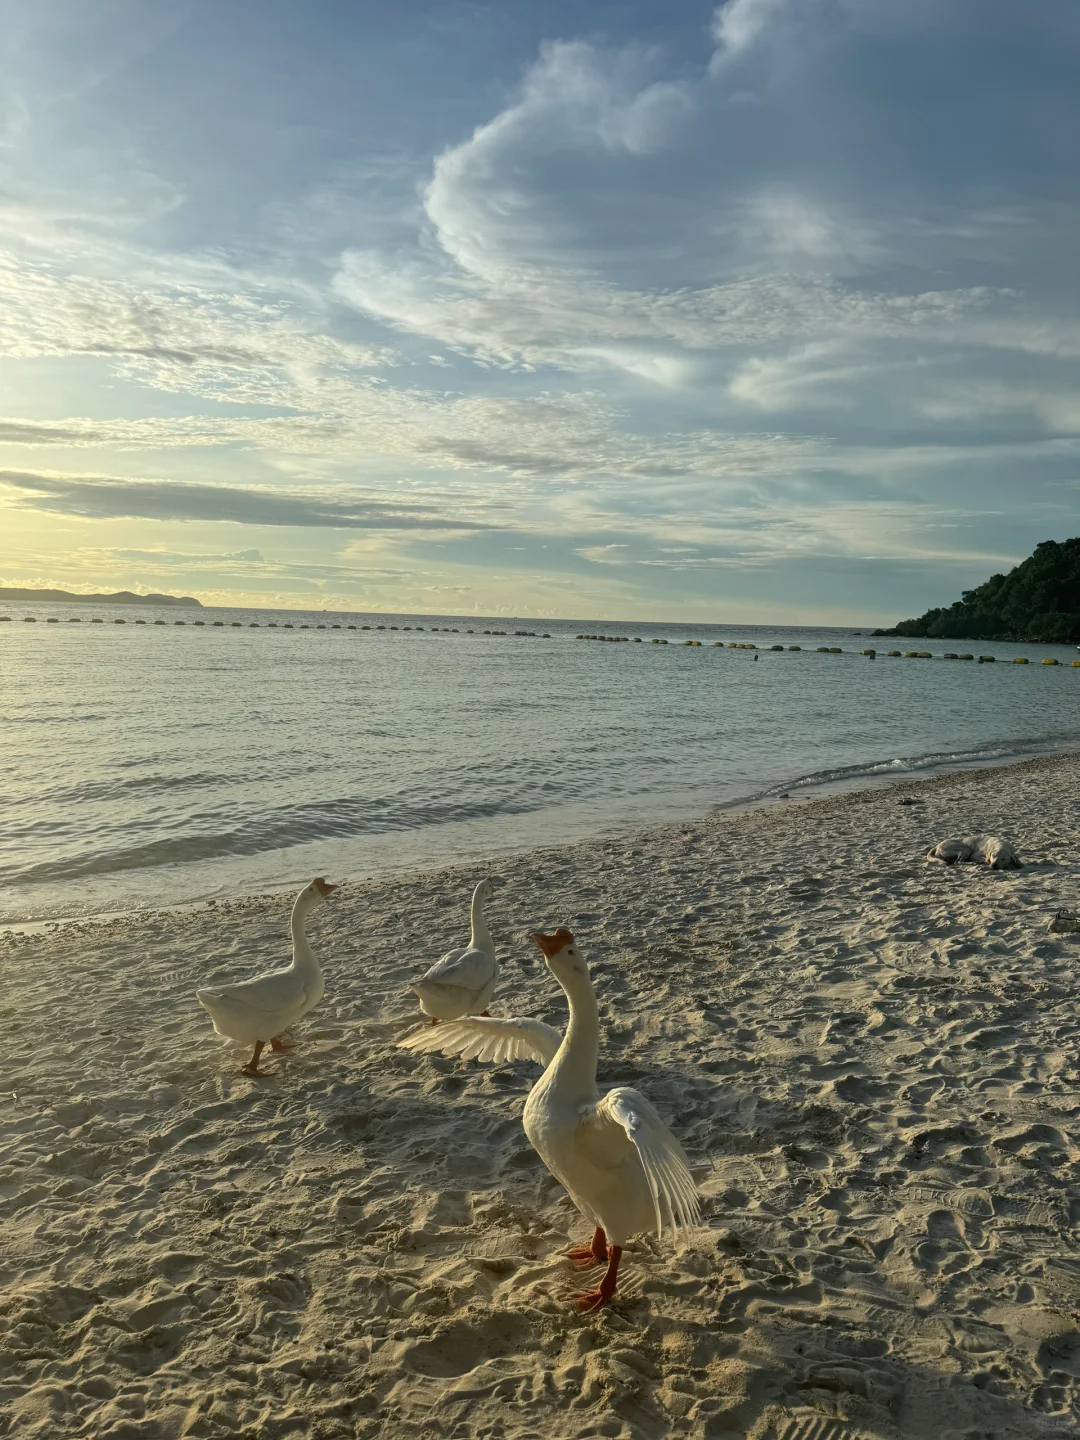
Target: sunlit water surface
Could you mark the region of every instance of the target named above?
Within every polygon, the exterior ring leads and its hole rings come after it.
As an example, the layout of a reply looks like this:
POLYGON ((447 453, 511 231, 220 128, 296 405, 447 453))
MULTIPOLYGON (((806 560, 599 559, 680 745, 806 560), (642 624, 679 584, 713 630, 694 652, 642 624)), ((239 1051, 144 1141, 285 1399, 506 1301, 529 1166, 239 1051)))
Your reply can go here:
POLYGON ((1071 647, 929 644, 934 661, 860 657, 861 647, 897 644, 847 630, 525 621, 8 604, 11 623, 0 624, 0 921, 122 910, 294 884, 317 873, 343 877, 434 865, 624 831, 645 823, 699 815, 714 807, 811 786, 866 783, 906 772, 1069 748, 1080 739, 1080 673, 1071 647), (995 654, 997 664, 941 661, 945 648, 995 654), (641 636, 643 644, 604 644, 573 639, 580 632, 641 636), (798 652, 728 650, 735 639, 805 647, 798 652), (843 646, 843 655, 817 654, 817 645, 843 646), (1026 668, 1006 663, 1019 653, 1032 658, 1026 668))

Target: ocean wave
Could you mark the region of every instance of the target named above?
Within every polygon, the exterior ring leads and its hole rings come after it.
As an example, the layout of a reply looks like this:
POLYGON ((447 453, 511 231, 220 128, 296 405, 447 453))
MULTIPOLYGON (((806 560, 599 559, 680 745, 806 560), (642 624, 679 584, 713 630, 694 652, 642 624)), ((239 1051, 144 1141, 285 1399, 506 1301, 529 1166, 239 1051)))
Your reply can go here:
POLYGON ((1080 730, 1027 739, 992 742, 975 748, 949 751, 934 751, 912 756, 894 758, 824 769, 802 775, 792 780, 773 785, 748 798, 755 799, 773 798, 798 790, 814 789, 844 784, 862 779, 870 780, 923 772, 1025 759, 1039 754, 1052 753, 1080 740, 1080 730))

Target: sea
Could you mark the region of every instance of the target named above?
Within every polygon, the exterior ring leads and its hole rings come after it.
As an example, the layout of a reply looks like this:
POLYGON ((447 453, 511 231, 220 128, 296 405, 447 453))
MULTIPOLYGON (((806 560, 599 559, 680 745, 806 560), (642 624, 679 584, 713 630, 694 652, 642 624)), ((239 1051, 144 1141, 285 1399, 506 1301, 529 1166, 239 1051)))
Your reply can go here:
POLYGON ((1080 738, 1080 653, 1074 647, 882 639, 849 628, 641 623, 7 602, 0 628, 0 921, 8 925, 128 911, 289 888, 320 874, 336 880, 431 868, 487 857, 504 864, 523 863, 526 851, 702 816, 714 810, 1077 748, 1080 738), (994 655, 994 664, 942 659, 945 651, 994 655), (888 649, 931 651, 933 659, 889 658, 888 649))

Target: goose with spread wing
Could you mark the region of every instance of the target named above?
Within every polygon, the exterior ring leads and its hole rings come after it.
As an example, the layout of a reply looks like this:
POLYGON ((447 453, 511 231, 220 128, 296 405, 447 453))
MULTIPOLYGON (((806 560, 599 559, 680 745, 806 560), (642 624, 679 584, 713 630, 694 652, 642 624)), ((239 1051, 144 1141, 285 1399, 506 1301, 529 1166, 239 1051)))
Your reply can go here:
POLYGON ((259 1069, 260 1054, 267 1042, 277 1053, 293 1049, 281 1039, 283 1031, 311 1010, 323 997, 325 986, 323 975, 306 936, 307 915, 338 887, 318 877, 301 891, 294 903, 291 916, 293 959, 288 967, 233 984, 209 987, 196 991, 196 998, 211 1017, 217 1034, 255 1047, 253 1053, 242 1073, 252 1076, 261 1076, 268 1073, 259 1069))
POLYGON ((697 1191, 681 1147, 647 1098, 639 1090, 621 1086, 601 1095, 595 1082, 599 1048, 599 1017, 596 997, 585 959, 570 930, 561 928, 550 934, 536 932, 532 937, 568 999, 570 1016, 565 1036, 537 1019, 472 1017, 413 1033, 399 1043, 403 1048, 494 1061, 531 1058, 546 1068, 527 1098, 522 1120, 526 1135, 553 1176, 562 1184, 581 1213, 595 1227, 590 1245, 568 1252, 580 1269, 606 1263, 606 1271, 597 1288, 577 1298, 581 1311, 602 1308, 614 1295, 623 1246, 637 1232, 687 1229, 700 1221, 697 1191))
POLYGON ((500 969, 493 941, 485 918, 484 907, 494 894, 493 882, 486 878, 478 883, 473 893, 470 910, 471 935, 469 947, 448 952, 425 973, 411 988, 418 998, 422 1012, 430 1017, 432 1025, 472 1014, 485 1014, 498 979, 500 969))

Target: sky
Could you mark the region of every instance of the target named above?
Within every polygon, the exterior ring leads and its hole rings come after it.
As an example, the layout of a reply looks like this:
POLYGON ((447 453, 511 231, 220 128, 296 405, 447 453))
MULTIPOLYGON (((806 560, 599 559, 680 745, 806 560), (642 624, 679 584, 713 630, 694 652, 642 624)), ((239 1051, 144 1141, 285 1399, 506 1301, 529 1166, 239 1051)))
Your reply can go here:
POLYGON ((891 622, 942 602, 1025 557, 1040 540, 1080 534, 1080 195, 1080 5, 1052 0, 552 0, 7 0, 0 60, 0 584, 191 593, 207 603, 435 613, 814 624, 891 622))

